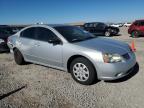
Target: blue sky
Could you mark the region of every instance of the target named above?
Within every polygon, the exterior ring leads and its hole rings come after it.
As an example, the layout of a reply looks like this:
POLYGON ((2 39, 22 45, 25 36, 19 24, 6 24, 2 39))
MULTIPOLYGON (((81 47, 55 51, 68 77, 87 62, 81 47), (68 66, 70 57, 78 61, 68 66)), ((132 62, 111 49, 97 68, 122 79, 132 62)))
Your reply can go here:
POLYGON ((132 21, 136 19, 140 19, 144 18, 144 11, 143 13, 144 7, 144 0, 0 0, 0 24, 29 24, 38 22, 51 23, 61 23, 78 22, 82 21, 87 22, 95 21, 112 22, 117 22, 132 21))

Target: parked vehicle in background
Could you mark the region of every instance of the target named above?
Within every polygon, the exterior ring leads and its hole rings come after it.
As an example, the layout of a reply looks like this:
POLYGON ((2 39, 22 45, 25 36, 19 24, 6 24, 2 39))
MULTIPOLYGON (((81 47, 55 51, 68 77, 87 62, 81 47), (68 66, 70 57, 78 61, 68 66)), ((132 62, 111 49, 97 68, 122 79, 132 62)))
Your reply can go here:
POLYGON ((83 27, 86 31, 90 31, 89 32, 94 34, 95 35, 103 35, 108 37, 113 35, 117 35, 119 32, 119 28, 117 27, 108 26, 107 24, 100 22, 93 22, 91 23, 85 23, 83 26, 83 27))
POLYGON ((11 29, 7 26, 0 26, 0 52, 9 52, 9 49, 7 45, 7 40, 8 36, 13 35, 11 34, 15 34, 11 31, 13 30, 11 29))
POLYGON ((92 34, 78 27, 73 26, 61 25, 36 25, 25 28, 19 32, 14 35, 9 37, 8 40, 8 45, 10 48, 11 52, 13 52, 15 61, 17 64, 22 65, 26 61, 43 65, 48 66, 66 71, 70 72, 73 78, 73 79, 82 84, 88 85, 93 83, 96 79, 105 80, 113 80, 118 79, 127 75, 131 72, 136 62, 135 54, 132 51, 128 44, 113 40, 105 38, 95 36, 92 34))
POLYGON ((123 26, 126 27, 128 27, 132 24, 128 22, 126 22, 126 24, 125 22, 123 26))
POLYGON ((16 27, 18 28, 14 27, 12 27, 5 25, 0 25, 0 52, 9 52, 9 47, 7 45, 7 38, 12 35, 19 31, 21 28, 16 27))
POLYGON ((135 21, 134 21, 132 25, 129 27, 128 31, 129 35, 130 33, 132 37, 135 37, 144 36, 144 20, 137 20, 135 21))
POLYGON ((21 29, 25 27, 26 26, 22 27, 11 27, 11 28, 14 33, 16 33, 21 30, 21 29))
POLYGON ((122 27, 122 25, 120 24, 113 24, 109 26, 116 27, 122 27))
POLYGON ((124 23, 119 23, 120 26, 118 27, 123 27, 124 23))
POLYGON ((9 49, 5 41, 5 40, 0 38, 0 53, 5 52, 9 52, 9 49))

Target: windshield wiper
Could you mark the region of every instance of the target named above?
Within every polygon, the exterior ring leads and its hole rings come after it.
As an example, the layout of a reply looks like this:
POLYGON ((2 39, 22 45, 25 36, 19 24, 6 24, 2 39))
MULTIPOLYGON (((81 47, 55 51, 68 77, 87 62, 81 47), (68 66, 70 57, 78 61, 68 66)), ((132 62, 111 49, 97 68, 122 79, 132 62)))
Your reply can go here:
POLYGON ((72 39, 71 42, 76 42, 83 41, 85 39, 81 39, 75 38, 76 39, 72 39))
POLYGON ((85 40, 92 39, 96 37, 88 37, 83 40, 85 40))
POLYGON ((77 42, 87 40, 95 38, 96 37, 90 36, 89 37, 83 38, 75 38, 70 41, 72 42, 77 42))

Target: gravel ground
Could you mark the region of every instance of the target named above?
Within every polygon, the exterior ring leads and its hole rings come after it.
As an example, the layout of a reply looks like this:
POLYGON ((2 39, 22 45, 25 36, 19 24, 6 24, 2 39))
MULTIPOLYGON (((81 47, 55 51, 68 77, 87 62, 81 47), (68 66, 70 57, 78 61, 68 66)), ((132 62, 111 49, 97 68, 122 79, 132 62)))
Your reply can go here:
MULTIPOLYGON (((74 81, 69 73, 50 68, 34 64, 29 64, 21 66, 16 65, 11 54, 0 54, 0 108, 143 108, 144 106, 144 85, 143 87, 144 81, 144 71, 143 73, 144 68, 143 63, 144 65, 144 36, 139 38, 135 39, 136 45, 136 49, 137 49, 136 53, 138 64, 135 69, 134 73, 127 77, 120 80, 108 82, 100 81, 95 84, 88 86, 78 84, 74 81)), ((127 28, 121 28, 121 36, 109 37, 111 38, 121 40, 126 42, 130 44, 132 39, 127 33, 127 28)))

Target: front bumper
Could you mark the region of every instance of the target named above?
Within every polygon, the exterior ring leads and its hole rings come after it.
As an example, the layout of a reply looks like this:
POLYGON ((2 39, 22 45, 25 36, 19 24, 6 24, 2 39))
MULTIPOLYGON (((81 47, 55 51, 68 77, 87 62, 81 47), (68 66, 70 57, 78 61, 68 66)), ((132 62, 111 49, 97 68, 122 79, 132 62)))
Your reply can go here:
POLYGON ((117 35, 119 32, 119 30, 111 30, 111 34, 113 35, 117 35))
POLYGON ((98 79, 103 80, 115 80, 123 77, 128 75, 128 74, 132 72, 134 65, 135 67, 136 62, 136 58, 134 53, 132 52, 129 53, 130 59, 125 61, 126 62, 112 63, 100 63, 96 66, 98 67, 97 69, 97 73, 98 79))

